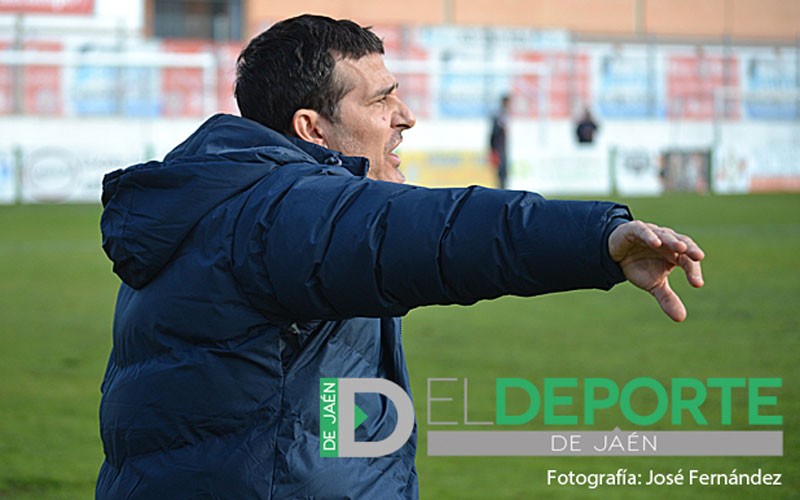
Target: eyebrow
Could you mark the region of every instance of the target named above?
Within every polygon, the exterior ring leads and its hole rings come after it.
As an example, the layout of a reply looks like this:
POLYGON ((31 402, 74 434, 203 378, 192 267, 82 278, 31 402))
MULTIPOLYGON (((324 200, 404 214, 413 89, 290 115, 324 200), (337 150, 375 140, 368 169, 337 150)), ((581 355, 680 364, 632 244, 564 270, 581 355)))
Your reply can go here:
POLYGON ((396 81, 390 85, 377 91, 370 96, 370 99, 374 99, 374 98, 388 95, 399 88, 399 83, 396 81))

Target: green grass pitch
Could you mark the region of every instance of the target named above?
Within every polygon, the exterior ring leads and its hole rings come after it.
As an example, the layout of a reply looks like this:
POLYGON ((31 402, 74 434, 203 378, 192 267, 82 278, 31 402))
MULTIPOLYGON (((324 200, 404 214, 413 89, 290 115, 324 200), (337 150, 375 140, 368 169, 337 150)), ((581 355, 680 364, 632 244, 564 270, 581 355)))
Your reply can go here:
MULTIPOLYGON (((623 283, 610 292, 580 291, 527 299, 506 298, 465 307, 431 307, 413 311, 404 321, 403 336, 412 379, 420 440, 417 460, 422 499, 635 498, 799 498, 800 494, 800 322, 800 194, 723 197, 686 195, 626 200, 637 217, 667 225, 692 235, 706 251, 705 288, 694 291, 676 273, 671 281, 690 311, 685 324, 673 324, 650 297, 623 283), (493 420, 494 405, 493 381, 498 377, 521 377, 535 382, 554 377, 604 377, 622 383, 642 375, 666 382, 675 377, 782 377, 777 410, 783 417, 784 457, 428 457, 425 434, 434 428, 427 424, 426 379, 440 377, 469 378, 469 419, 493 420), (613 472, 620 468, 636 473, 700 469, 706 472, 756 471, 783 473, 782 487, 605 487, 592 490, 584 486, 560 487, 546 485, 546 471, 613 472)), ((100 247, 99 206, 0 206, 0 499, 91 499, 96 473, 103 458, 97 422, 99 388, 108 354, 117 280, 100 247)), ((746 426, 746 398, 734 397, 734 429, 761 430, 746 426)), ((706 412, 712 422, 707 430, 727 430, 713 421, 720 403, 710 398, 706 412)), ((593 430, 609 430, 619 423, 612 413, 599 420, 593 430)), ((535 422, 524 429, 548 430, 535 422)), ((673 430, 667 421, 653 429, 673 430)), ((460 408, 453 416, 462 420, 460 408)))

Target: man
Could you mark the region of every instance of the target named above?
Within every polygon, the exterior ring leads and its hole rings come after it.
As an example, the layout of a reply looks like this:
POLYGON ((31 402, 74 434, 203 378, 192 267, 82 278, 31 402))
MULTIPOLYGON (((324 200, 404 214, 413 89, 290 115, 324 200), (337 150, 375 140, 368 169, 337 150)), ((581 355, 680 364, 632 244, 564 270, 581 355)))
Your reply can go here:
MULTIPOLYGON (((217 115, 159 162, 151 162, 110 173, 104 181, 103 245, 122 281, 114 321, 114 344, 104 381, 100 416, 105 458, 97 484, 97 498, 415 498, 418 494, 414 461, 416 437, 388 456, 373 458, 320 458, 319 378, 383 378, 410 390, 401 343, 399 317, 415 307, 428 304, 465 304, 506 294, 531 295, 578 288, 608 288, 626 278, 653 293, 671 318, 681 321, 686 313, 678 297, 668 288, 667 275, 681 265, 693 285, 700 286, 702 251, 688 238, 667 229, 630 220, 628 209, 611 203, 547 201, 535 194, 478 188, 434 190, 404 185, 395 149, 416 119, 398 97, 396 81, 383 65, 381 41, 355 23, 305 15, 278 23, 252 41, 239 57, 236 96, 244 118, 217 115)), ((362 394, 356 403, 369 417, 355 430, 358 441, 380 441, 392 433, 398 416, 388 400, 377 394, 362 394)))
POLYGON ((579 144, 589 144, 593 143, 595 134, 599 128, 593 117, 590 109, 586 108, 576 127, 576 137, 579 144))
POLYGON ((490 163, 495 170, 498 178, 498 188, 505 189, 507 185, 507 131, 510 101, 510 96, 505 95, 501 98, 500 107, 497 114, 492 118, 492 122, 490 136, 490 163))

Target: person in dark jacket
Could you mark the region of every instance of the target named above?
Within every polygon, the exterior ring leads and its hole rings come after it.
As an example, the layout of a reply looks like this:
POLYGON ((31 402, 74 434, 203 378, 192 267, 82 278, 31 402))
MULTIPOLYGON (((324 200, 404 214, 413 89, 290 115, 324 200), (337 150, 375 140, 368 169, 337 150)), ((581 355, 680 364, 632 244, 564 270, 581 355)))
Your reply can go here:
POLYGON ((594 137, 599 128, 599 127, 592 114, 590 109, 586 108, 577 123, 576 128, 576 138, 579 144, 590 144, 594 142, 594 137))
POLYGON ((508 144, 507 133, 509 119, 510 95, 504 95, 500 101, 500 108, 497 113, 492 118, 489 142, 489 152, 490 164, 494 168, 498 181, 498 188, 503 189, 507 188, 508 166, 508 161, 507 148, 508 144))
MULTIPOLYGON (((320 380, 324 378, 369 378, 386 380, 410 391, 398 319, 414 307, 432 304, 467 304, 508 294, 527 296, 581 288, 608 289, 626 278, 654 295, 670 318, 683 321, 686 311, 666 279, 675 266, 682 267, 692 285, 701 286, 701 250, 688 238, 667 228, 632 220, 628 208, 614 203, 547 200, 533 193, 482 188, 430 189, 404 184, 395 150, 416 119, 398 96, 396 81, 382 63, 382 43, 372 32, 351 22, 307 15, 279 22, 252 40, 239 57, 235 95, 243 116, 215 115, 164 158, 112 172, 103 179, 102 245, 121 280, 113 325, 113 346, 102 387, 100 426, 105 456, 95 491, 98 499, 271 498, 418 498, 415 433, 398 449, 382 457, 326 458, 320 452, 320 380)), ((357 441, 381 441, 394 431, 399 412, 380 393, 364 393, 356 402, 367 417, 355 431, 357 441)))

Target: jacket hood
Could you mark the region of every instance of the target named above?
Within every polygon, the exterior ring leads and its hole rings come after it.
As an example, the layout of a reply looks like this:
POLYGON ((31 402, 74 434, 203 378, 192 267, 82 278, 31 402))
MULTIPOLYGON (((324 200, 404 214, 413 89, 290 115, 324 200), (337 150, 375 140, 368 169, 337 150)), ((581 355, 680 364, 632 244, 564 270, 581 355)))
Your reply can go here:
POLYGON ((102 200, 104 210, 101 219, 104 251, 114 264, 114 271, 125 283, 134 288, 141 288, 158 274, 200 219, 225 200, 248 189, 280 165, 297 162, 342 165, 341 155, 321 147, 285 136, 253 121, 230 115, 216 115, 207 121, 192 135, 168 154, 163 161, 152 161, 112 172, 104 176, 102 200))

